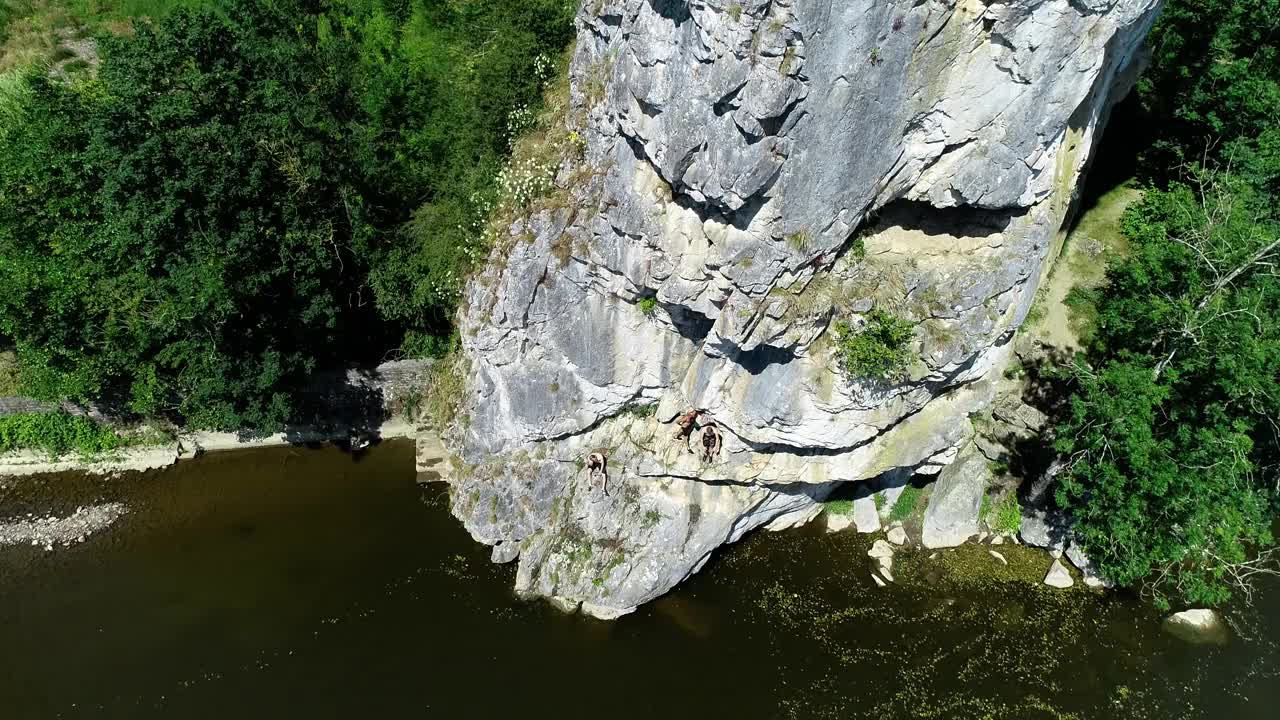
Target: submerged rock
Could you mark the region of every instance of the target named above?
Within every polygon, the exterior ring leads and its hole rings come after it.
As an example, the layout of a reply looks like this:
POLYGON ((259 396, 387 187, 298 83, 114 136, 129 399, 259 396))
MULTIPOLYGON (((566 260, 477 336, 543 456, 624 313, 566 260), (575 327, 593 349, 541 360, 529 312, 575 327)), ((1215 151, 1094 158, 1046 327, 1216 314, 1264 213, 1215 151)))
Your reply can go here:
MULTIPOLYGON (((582 138, 564 153, 553 191, 518 216, 464 296, 465 420, 447 432, 454 511, 477 540, 520 548, 517 590, 609 617, 658 596, 701 567, 715 548, 753 529, 805 522, 819 512, 814 505, 841 484, 941 472, 929 539, 943 545, 968 531, 977 464, 968 417, 988 404, 1051 256, 1079 179, 1109 111, 1131 84, 1133 61, 1159 0, 1045 0, 990 4, 933 0, 898 6, 873 0, 838 3, 661 3, 644 0, 604 0, 581 5, 567 126, 550 134, 582 138), (913 325, 909 366, 902 376, 885 382, 842 371, 830 330, 837 319, 859 330, 872 308, 891 309, 913 325), (676 438, 672 419, 693 409, 718 427, 724 442, 719 456, 705 460, 676 438), (605 497, 577 463, 604 450, 615 495, 605 497)), ((860 530, 873 524, 865 503, 854 518, 860 530)))
POLYGON ((1198 644, 1225 645, 1229 639, 1229 632, 1226 624, 1217 612, 1207 609, 1192 609, 1173 614, 1164 621, 1163 628, 1171 634, 1185 641, 1198 644))

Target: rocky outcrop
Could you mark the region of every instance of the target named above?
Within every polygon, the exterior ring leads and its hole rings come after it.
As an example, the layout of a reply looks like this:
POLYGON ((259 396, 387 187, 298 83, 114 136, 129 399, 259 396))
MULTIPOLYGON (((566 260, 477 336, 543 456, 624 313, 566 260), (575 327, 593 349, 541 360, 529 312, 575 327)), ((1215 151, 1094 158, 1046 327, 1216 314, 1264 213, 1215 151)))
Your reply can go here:
POLYGON ((955 461, 940 473, 924 517, 922 540, 924 547, 932 549, 959 546, 979 533, 981 501, 991 478, 986 459, 973 444, 967 444, 955 461))
POLYGON ((451 432, 453 509, 474 537, 519 563, 516 589, 606 618, 627 612, 698 570, 717 547, 757 527, 786 527, 816 516, 819 502, 839 484, 943 470, 973 435, 967 417, 987 405, 1069 211, 1073 190, 1113 102, 1131 80, 1132 61, 1160 0, 856 0, 830 4, 781 0, 588 0, 580 10, 568 135, 583 142, 562 159, 554 196, 514 222, 488 267, 468 288, 462 325, 468 388, 461 421, 451 432), (915 328, 908 371, 891 383, 851 375, 841 368, 832 329, 837 321, 859 329, 873 307, 909 320, 915 328), (707 461, 676 437, 672 419, 691 408, 720 429, 724 448, 707 461), (593 450, 609 455, 610 495, 580 465, 593 450))

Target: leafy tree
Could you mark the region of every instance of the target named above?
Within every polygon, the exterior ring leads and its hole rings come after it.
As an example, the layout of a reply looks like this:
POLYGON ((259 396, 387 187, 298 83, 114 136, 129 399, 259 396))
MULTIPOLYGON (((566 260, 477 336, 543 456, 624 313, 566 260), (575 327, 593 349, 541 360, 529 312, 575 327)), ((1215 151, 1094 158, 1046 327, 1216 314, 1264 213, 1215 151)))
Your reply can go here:
POLYGON ((34 95, 0 162, 5 188, 0 204, 0 289, 0 327, 16 340, 23 373, 33 391, 46 397, 114 398, 139 413, 176 412, 199 427, 278 426, 289 418, 289 386, 315 367, 317 350, 334 346, 345 327, 360 321, 349 299, 358 289, 359 255, 371 240, 356 169, 329 148, 343 145, 342 115, 351 113, 348 80, 294 38, 297 14, 261 3, 229 2, 225 17, 206 12, 177 12, 158 25, 140 23, 132 37, 103 39, 104 61, 96 79, 68 86, 34 72, 28 80, 34 95))
POLYGON ((545 78, 532 71, 560 53, 571 34, 572 6, 564 0, 481 0, 447 4, 416 0, 212 0, 172 11, 156 22, 135 20, 133 34, 101 37, 101 67, 72 81, 56 81, 36 67, 0 88, 0 329, 16 345, 25 391, 44 397, 105 400, 139 413, 170 415, 198 427, 275 429, 290 419, 301 382, 315 367, 376 358, 407 334, 406 347, 428 353, 447 347, 459 286, 473 255, 474 231, 512 142, 512 112, 537 103, 545 78))
POLYGON ((1125 216, 1125 232, 1133 243, 1132 254, 1110 270, 1110 285, 1099 306, 1098 330, 1089 354, 1093 365, 1079 364, 1068 417, 1057 427, 1058 449, 1068 457, 1070 470, 1057 491, 1058 502, 1072 511, 1085 546, 1109 578, 1128 585, 1154 574, 1157 596, 1172 592, 1191 602, 1220 603, 1261 568, 1250 552, 1271 542, 1272 503, 1277 499, 1277 464, 1280 459, 1280 274, 1280 230, 1270 196, 1239 176, 1200 171, 1191 184, 1175 183, 1166 191, 1154 189, 1125 216))
POLYGON ((1152 134, 1148 162, 1158 178, 1180 163, 1204 160, 1207 151, 1211 160, 1233 142, 1241 139, 1252 140, 1280 126, 1280 0, 1169 0, 1147 42, 1152 52, 1152 63, 1139 82, 1138 92, 1148 120, 1143 127, 1152 134))

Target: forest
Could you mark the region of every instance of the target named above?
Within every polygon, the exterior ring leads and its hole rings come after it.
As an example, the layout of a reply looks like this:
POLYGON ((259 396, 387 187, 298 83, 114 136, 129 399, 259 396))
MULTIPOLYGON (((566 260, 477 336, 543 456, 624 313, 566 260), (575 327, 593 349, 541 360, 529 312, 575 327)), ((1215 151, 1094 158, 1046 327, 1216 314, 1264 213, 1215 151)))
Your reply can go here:
POLYGON ((1059 504, 1071 511, 1086 549, 1108 578, 1122 585, 1144 584, 1159 603, 1170 598, 1209 604, 1224 601, 1270 565, 1271 533, 1280 501, 1280 214, 1276 201, 1280 183, 1280 3, 1275 0, 1177 0, 1170 2, 1148 40, 1152 60, 1114 133, 1130 146, 1142 199, 1128 210, 1122 226, 1131 252, 1108 263, 1108 287, 1092 299, 1097 317, 1089 351, 1059 372, 1067 377, 1067 409, 1055 430, 1056 447, 1068 464, 1056 492, 1059 504))
MULTIPOLYGON (((5 72, 0 98, 0 331, 16 348, 21 390, 32 397, 96 401, 143 416, 164 416, 201 428, 280 428, 294 412, 293 392, 312 370, 406 355, 436 355, 448 347, 454 306, 471 261, 481 253, 479 233, 513 139, 533 121, 546 81, 561 72, 574 8, 563 0, 452 2, 392 0, 178 2, 143 2, 150 16, 119 21, 85 6, 85 20, 62 19, 66 28, 98 27, 94 73, 61 42, 47 58, 5 72)), ((19 43, 32 25, 57 19, 14 20, 48 7, 6 1, 8 42, 19 43)))
MULTIPOLYGON (((32 397, 93 402, 202 429, 280 428, 295 413, 294 392, 313 370, 394 357, 440 356, 453 345, 453 316, 465 278, 486 250, 482 228, 502 189, 499 177, 517 137, 534 123, 547 83, 563 74, 577 4, 569 0, 92 0, 0 0, 0 343, 15 353, 12 387, 32 397), (77 50, 86 35, 97 39, 91 54, 77 50)), ((1068 466, 1057 487, 1057 502, 1072 512, 1084 544, 1108 577, 1125 586, 1150 579, 1157 595, 1220 603, 1258 568, 1280 505, 1280 99, 1280 0, 1170 0, 1148 41, 1151 64, 1113 123, 1132 156, 1126 173, 1146 192, 1123 221, 1133 251, 1108 265, 1109 288, 1091 299, 1097 322, 1088 351, 1060 370, 1068 396, 1053 437, 1068 466)))

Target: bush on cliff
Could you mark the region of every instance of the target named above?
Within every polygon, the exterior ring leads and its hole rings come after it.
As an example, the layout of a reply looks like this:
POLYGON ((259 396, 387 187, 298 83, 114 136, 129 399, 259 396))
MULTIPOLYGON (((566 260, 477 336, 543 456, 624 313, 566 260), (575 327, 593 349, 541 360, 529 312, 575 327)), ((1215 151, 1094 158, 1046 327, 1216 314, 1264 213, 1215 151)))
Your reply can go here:
POLYGON ((844 370, 853 377, 886 380, 899 376, 908 365, 915 326, 907 320, 880 309, 872 309, 859 330, 844 322, 837 322, 834 327, 837 346, 837 353, 844 370))

